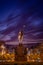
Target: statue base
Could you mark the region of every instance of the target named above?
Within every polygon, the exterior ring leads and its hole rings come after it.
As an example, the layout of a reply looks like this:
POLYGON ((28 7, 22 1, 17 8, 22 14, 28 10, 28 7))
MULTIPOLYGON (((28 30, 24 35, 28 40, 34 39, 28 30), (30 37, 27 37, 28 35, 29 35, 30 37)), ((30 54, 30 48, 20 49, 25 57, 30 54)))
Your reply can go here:
POLYGON ((27 53, 26 48, 22 45, 24 44, 18 43, 20 44, 16 47, 15 52, 15 61, 27 61, 27 55, 26 57, 27 53))

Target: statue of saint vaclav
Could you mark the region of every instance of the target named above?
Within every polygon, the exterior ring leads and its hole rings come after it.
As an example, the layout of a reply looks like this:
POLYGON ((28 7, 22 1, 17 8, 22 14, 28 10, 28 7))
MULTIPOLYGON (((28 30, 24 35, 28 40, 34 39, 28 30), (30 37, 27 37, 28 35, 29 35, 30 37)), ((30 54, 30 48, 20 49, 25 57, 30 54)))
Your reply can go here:
POLYGON ((22 43, 24 42, 22 42, 23 40, 23 32, 21 30, 18 35, 19 44, 15 49, 15 61, 26 61, 27 60, 26 56, 27 52, 26 49, 22 43))
POLYGON ((23 39, 23 32, 21 30, 18 35, 19 44, 20 43, 22 43, 23 39))

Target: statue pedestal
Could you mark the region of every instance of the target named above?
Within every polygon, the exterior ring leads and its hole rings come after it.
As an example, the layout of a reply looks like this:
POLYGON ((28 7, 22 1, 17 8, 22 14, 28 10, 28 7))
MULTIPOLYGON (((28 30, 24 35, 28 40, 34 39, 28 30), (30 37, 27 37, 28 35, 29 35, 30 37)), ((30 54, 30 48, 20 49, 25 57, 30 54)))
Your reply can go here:
POLYGON ((27 56, 26 58, 27 53, 26 48, 21 44, 20 44, 16 47, 15 52, 15 61, 27 61, 27 56))

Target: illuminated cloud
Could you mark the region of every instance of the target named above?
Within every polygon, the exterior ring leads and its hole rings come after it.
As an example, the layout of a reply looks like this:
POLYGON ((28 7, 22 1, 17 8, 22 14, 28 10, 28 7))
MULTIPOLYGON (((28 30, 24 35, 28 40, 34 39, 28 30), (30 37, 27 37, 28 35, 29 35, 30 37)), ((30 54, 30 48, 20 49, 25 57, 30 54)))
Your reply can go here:
POLYGON ((12 39, 10 37, 10 36, 6 35, 6 36, 1 39, 5 41, 12 39))
POLYGON ((6 30, 7 29, 7 25, 6 24, 2 24, 2 26, 0 23, 0 31, 6 30))

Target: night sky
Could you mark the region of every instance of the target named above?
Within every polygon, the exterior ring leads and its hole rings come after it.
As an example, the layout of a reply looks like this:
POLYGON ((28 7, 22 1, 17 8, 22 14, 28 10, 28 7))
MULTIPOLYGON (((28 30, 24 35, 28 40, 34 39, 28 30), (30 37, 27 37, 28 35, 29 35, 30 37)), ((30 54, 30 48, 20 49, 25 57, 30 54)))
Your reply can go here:
POLYGON ((18 33, 21 29, 23 31, 24 35, 24 41, 28 41, 37 40, 35 41, 39 40, 37 41, 43 40, 43 1, 41 0, 0 0, 0 40, 9 41, 17 41, 18 35, 18 33))

